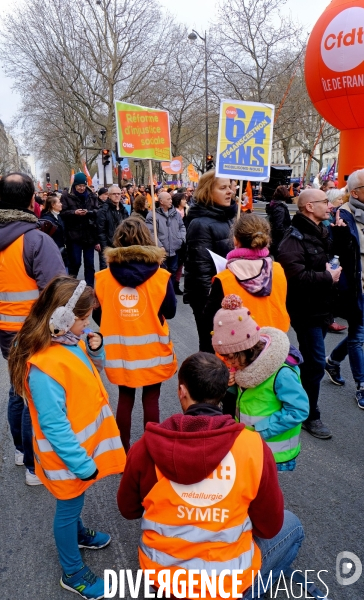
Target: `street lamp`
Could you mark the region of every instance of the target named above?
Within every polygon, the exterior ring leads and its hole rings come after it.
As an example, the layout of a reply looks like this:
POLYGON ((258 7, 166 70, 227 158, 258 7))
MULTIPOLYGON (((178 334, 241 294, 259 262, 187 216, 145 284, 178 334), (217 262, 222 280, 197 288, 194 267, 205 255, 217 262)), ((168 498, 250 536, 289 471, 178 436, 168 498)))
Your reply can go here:
POLYGON ((196 41, 198 36, 204 43, 205 59, 205 69, 204 67, 205 73, 205 172, 207 169, 207 155, 209 154, 208 145, 208 90, 207 67, 207 35, 205 30, 205 35, 203 38, 194 28, 191 33, 188 35, 188 39, 192 42, 196 41))

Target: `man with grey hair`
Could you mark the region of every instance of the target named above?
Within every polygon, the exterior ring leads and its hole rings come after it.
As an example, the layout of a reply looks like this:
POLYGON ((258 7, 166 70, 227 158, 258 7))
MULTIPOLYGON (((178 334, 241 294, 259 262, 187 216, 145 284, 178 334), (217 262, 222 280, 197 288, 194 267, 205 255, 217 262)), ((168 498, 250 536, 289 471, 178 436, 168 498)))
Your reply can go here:
POLYGON ((117 227, 124 219, 128 218, 129 214, 122 202, 122 193, 120 188, 116 185, 111 185, 108 190, 108 198, 100 209, 97 214, 97 226, 99 243, 101 247, 100 262, 100 269, 107 267, 106 263, 103 257, 103 252, 106 247, 112 247, 113 238, 117 227))
POLYGON ((359 408, 364 409, 364 354, 363 350, 364 336, 363 312, 364 306, 363 296, 364 288, 364 169, 353 172, 348 178, 347 187, 350 194, 349 201, 341 206, 337 211, 346 225, 346 235, 338 235, 344 232, 333 230, 333 236, 336 252, 339 256, 344 276, 340 281, 339 290, 339 301, 337 315, 348 320, 348 336, 339 343, 326 360, 326 372, 334 384, 341 385, 345 383, 340 374, 340 364, 348 354, 353 377, 357 387, 355 397, 359 408))
MULTIPOLYGON (((308 396, 310 404, 310 414, 303 426, 312 436, 322 439, 331 438, 332 434, 327 426, 322 422, 318 403, 321 381, 325 372, 325 347, 324 340, 332 318, 332 306, 334 287, 340 278, 341 268, 333 269, 328 262, 331 251, 331 241, 328 229, 321 223, 329 217, 331 206, 324 191, 313 189, 305 189, 298 198, 298 213, 292 218, 292 225, 288 230, 278 249, 278 260, 283 266, 287 279, 287 309, 291 319, 291 323, 296 332, 300 351, 304 360, 301 369, 302 384, 308 396)), ((338 220, 337 225, 343 225, 338 220)))
MULTIPOLYGON (((186 238, 186 229, 180 214, 172 204, 172 196, 167 192, 163 190, 158 195, 159 206, 156 210, 156 218, 158 243, 166 250, 167 255, 163 265, 172 275, 172 279, 175 291, 177 291, 178 285, 175 281, 175 277, 178 267, 178 252, 186 238)), ((151 210, 146 217, 146 224, 153 236, 154 232, 153 223, 153 214, 151 210)))

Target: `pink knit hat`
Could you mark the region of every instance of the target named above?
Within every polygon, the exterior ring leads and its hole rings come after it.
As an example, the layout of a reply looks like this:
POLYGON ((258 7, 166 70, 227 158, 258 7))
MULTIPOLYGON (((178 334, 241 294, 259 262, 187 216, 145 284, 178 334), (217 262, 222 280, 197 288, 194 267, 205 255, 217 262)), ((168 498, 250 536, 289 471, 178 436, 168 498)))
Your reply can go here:
POLYGON ((229 354, 246 350, 254 346, 260 339, 260 328, 250 315, 250 311, 244 307, 241 298, 237 295, 232 294, 224 297, 222 303, 222 307, 216 314, 214 318, 214 330, 212 333, 212 344, 216 352, 220 354, 229 354))

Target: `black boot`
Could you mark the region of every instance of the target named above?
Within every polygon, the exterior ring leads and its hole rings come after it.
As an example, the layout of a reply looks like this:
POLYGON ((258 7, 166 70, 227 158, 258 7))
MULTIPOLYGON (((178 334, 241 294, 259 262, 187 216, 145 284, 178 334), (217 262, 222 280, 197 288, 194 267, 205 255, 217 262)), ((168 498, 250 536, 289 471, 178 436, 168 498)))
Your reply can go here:
POLYGON ((175 282, 174 285, 174 290, 176 295, 183 295, 183 291, 181 290, 179 286, 179 282, 175 282))

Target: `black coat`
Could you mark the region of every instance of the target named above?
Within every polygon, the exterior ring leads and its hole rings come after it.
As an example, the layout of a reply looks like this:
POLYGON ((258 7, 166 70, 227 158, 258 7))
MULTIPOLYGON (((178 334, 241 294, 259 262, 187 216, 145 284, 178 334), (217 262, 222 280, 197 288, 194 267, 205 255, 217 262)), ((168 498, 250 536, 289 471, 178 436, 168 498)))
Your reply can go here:
POLYGON ((64 222, 59 214, 57 219, 52 212, 41 213, 41 220, 47 220, 54 224, 57 228, 53 235, 51 236, 55 243, 57 244, 58 248, 64 248, 66 245, 66 239, 64 222))
POLYGON ((272 243, 270 247, 270 251, 273 256, 277 256, 278 247, 283 238, 285 233, 291 224, 291 219, 287 205, 284 201, 276 200, 272 200, 266 207, 266 212, 268 216, 271 228, 272 243))
POLYGON ((87 245, 93 245, 98 243, 97 236, 96 216, 99 208, 99 202, 97 196, 88 190, 87 192, 86 199, 80 197, 75 194, 73 185, 70 192, 65 191, 62 195, 61 201, 63 209, 62 212, 62 218, 64 222, 67 236, 71 241, 87 245), (85 216, 75 215, 76 209, 85 209, 88 211, 85 216))
POLYGON ((319 226, 299 212, 292 218, 292 226, 285 235, 279 247, 277 260, 281 263, 286 275, 288 285, 287 296, 287 310, 294 328, 306 326, 312 327, 329 325, 332 321, 332 309, 335 290, 331 274, 325 269, 330 257, 331 240, 327 229, 323 224, 319 226))
POLYGON ((193 204, 186 217, 187 231, 184 288, 183 302, 191 305, 204 307, 210 291, 213 277, 216 273, 216 269, 208 249, 225 258, 229 251, 233 249, 233 242, 231 228, 236 209, 235 205, 224 208, 213 206, 205 206, 201 204, 193 204))
POLYGON ((130 216, 122 203, 118 204, 121 209, 117 210, 114 204, 110 200, 106 200, 102 208, 98 211, 97 218, 98 240, 102 249, 108 247, 112 247, 112 245, 114 234, 119 224, 124 220, 130 216))

